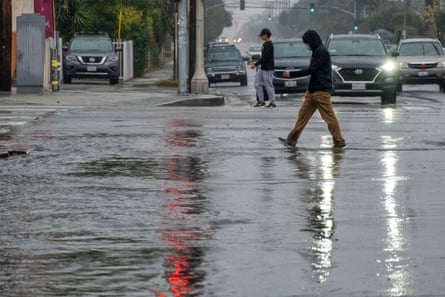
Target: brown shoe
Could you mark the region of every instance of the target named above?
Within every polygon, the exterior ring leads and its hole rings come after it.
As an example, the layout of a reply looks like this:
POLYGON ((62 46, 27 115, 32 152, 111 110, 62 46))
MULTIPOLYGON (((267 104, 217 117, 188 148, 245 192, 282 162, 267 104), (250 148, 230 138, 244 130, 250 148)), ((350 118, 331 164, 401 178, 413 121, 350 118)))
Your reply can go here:
POLYGON ((342 142, 344 143, 336 143, 334 144, 334 148, 342 148, 346 147, 346 143, 342 142))
POLYGON ((296 143, 294 142, 292 142, 286 139, 287 138, 278 137, 279 140, 285 147, 290 148, 294 148, 296 147, 296 143))

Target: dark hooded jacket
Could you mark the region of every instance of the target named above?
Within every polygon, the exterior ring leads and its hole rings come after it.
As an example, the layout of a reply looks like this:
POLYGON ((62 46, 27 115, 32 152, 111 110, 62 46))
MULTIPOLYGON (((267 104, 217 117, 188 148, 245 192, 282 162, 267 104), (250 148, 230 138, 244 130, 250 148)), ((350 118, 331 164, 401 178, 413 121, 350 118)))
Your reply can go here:
POLYGON ((291 77, 300 77, 310 75, 310 81, 308 87, 309 92, 323 91, 332 92, 332 67, 331 58, 329 53, 326 47, 324 46, 320 36, 315 30, 309 30, 303 34, 303 42, 307 44, 312 51, 312 55, 309 67, 295 72, 290 73, 291 77))

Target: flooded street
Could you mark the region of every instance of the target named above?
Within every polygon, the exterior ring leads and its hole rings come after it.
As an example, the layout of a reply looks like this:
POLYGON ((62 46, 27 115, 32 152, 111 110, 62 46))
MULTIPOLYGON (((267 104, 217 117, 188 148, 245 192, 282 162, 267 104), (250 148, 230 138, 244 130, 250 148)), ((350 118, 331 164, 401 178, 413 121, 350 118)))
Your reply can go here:
POLYGON ((70 109, 56 112, 43 121, 20 129, 13 141, 30 149, 29 155, 0 160, 0 296, 263 296, 443 296, 445 289, 445 240, 443 233, 445 206, 445 108, 439 92, 423 95, 408 93, 400 97, 397 107, 381 108, 377 97, 368 104, 351 104, 338 99, 335 107, 348 147, 343 151, 334 151, 328 130, 317 113, 301 136, 298 150, 285 149, 277 140, 277 136, 285 136, 294 123, 300 98, 279 99, 277 109, 254 109, 246 104, 193 108, 132 106, 70 109))

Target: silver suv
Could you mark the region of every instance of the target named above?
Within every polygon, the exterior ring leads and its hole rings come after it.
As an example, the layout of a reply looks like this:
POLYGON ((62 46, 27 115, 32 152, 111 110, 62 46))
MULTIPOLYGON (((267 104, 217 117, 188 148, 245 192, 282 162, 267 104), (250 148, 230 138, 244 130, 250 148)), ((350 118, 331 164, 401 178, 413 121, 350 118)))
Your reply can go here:
POLYGON ((400 41, 398 48, 398 58, 400 65, 400 81, 399 90, 402 84, 439 84, 441 92, 445 92, 445 57, 442 45, 439 40, 426 38, 414 38, 400 41))
POLYGON ((70 84, 73 78, 94 78, 109 79, 111 85, 119 82, 119 59, 114 50, 111 39, 105 34, 76 34, 71 40, 70 44, 64 57, 63 66, 63 75, 64 83, 70 84))

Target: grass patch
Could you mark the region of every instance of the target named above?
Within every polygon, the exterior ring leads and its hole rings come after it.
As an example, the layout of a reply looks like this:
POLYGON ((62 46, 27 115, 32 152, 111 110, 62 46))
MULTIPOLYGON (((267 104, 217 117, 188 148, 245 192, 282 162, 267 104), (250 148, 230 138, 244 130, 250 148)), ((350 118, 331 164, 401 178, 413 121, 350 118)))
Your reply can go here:
POLYGON ((164 80, 159 80, 155 82, 155 85, 159 87, 178 87, 179 85, 179 84, 178 80, 168 79, 162 79, 164 80))

